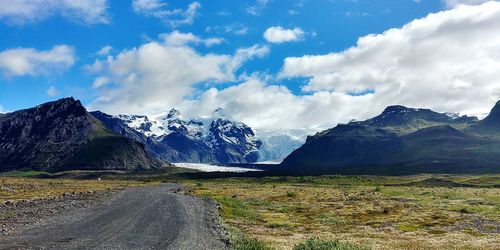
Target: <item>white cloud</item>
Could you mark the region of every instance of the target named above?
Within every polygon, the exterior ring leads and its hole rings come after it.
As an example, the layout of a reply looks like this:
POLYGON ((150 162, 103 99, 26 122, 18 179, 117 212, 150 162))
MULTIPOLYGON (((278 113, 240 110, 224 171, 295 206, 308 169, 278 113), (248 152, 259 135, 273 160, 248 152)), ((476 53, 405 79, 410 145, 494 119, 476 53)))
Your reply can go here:
POLYGON ((109 15, 107 12, 108 4, 107 0, 2 0, 0 7, 0 20, 5 20, 9 23, 18 25, 22 25, 26 23, 30 23, 46 19, 53 16, 58 15, 62 16, 67 19, 79 23, 90 24, 109 23, 109 15))
POLYGON ((477 5, 493 0, 443 0, 443 1, 448 8, 453 8, 457 6, 462 4, 469 5, 477 5))
POLYGON ((167 5, 168 4, 164 3, 160 0, 134 0, 132 3, 133 10, 136 12, 148 13, 149 15, 153 15, 167 5))
POLYGON ((194 2, 190 3, 186 10, 180 9, 167 9, 167 4, 160 0, 133 0, 132 5, 133 10, 137 13, 157 18, 163 21, 167 25, 173 28, 183 25, 190 25, 194 22, 194 18, 198 15, 198 11, 201 7, 201 4, 198 2, 194 2))
POLYGON ((10 49, 0 52, 0 70, 6 77, 31 75, 32 76, 41 75, 57 72, 68 69, 74 64, 75 60, 74 50, 71 46, 64 45, 53 46, 52 50, 40 51, 33 48, 20 48, 10 49))
POLYGON ((110 83, 110 80, 106 77, 97 77, 94 81, 92 85, 93 88, 99 88, 106 85, 110 83))
POLYGON ((242 48, 238 49, 234 55, 228 63, 227 62, 226 69, 232 72, 233 72, 238 69, 247 61, 256 57, 261 58, 265 56, 270 53, 270 48, 267 46, 258 45, 254 45, 254 46, 246 48, 242 48))
POLYGON ((2 107, 4 106, 0 105, 0 113, 7 113, 7 111, 2 107))
POLYGON ((371 100, 369 104, 361 102, 340 102, 330 109, 340 109, 350 107, 344 117, 361 119, 379 113, 385 106, 393 104, 430 108, 440 111, 462 112, 468 114, 479 114, 487 112, 500 97, 500 24, 500 2, 491 2, 476 6, 464 6, 430 15, 422 19, 415 20, 399 29, 392 29, 378 35, 370 35, 359 39, 357 45, 345 51, 323 55, 286 58, 280 77, 306 77, 310 80, 302 90, 316 93, 328 91, 348 98, 350 94, 374 91, 374 94, 367 95, 371 100), (362 115, 365 110, 371 111, 362 115))
POLYGON ((224 42, 224 39, 215 37, 204 39, 194 35, 193 33, 182 33, 178 31, 174 31, 168 34, 164 34, 160 36, 165 42, 166 44, 174 46, 182 46, 190 44, 203 44, 208 47, 212 47, 211 46, 220 44, 224 42))
POLYGON ((99 56, 106 56, 110 54, 110 53, 113 49, 113 47, 109 45, 107 45, 103 47, 96 53, 99 56))
POLYGON ((302 29, 298 28, 290 29, 286 29, 280 26, 275 26, 277 27, 271 27, 266 30, 263 35, 266 40, 271 43, 276 43, 280 44, 281 43, 288 42, 299 41, 304 39, 305 33, 302 29))
MULTIPOLYGON (((221 90, 212 88, 205 92, 198 100, 190 101, 186 101, 181 107, 182 112, 189 116, 196 116, 202 114, 208 114, 219 107, 224 108, 225 113, 237 120, 241 121, 249 125, 253 128, 300 128, 323 129, 335 125, 336 122, 343 121, 349 121, 347 114, 351 111, 351 107, 345 104, 363 103, 369 105, 370 99, 370 95, 355 97, 332 92, 318 92, 311 94, 298 96, 293 94, 286 86, 274 85, 270 85, 261 80, 252 77, 237 85, 221 90)), ((367 115, 362 112, 361 115, 367 115)))
POLYGON ((100 109, 112 113, 150 113, 161 112, 178 105, 184 100, 191 97, 195 92, 194 87, 203 84, 208 85, 221 82, 234 81, 236 72, 244 62, 253 58, 265 56, 269 52, 269 48, 265 46, 255 46, 237 50, 234 55, 201 54, 185 43, 178 43, 173 45, 167 41, 153 41, 136 48, 124 51, 114 57, 110 56, 105 60, 98 60, 92 65, 87 66, 88 70, 97 74, 93 87, 97 89, 98 98, 92 103, 91 107, 100 109))
POLYGON ((266 8, 266 7, 269 2, 269 0, 256 0, 255 4, 251 6, 246 9, 247 13, 257 16, 260 15, 261 11, 266 8))
POLYGON ((52 86, 51 86, 47 89, 46 94, 51 97, 58 95, 58 91, 56 87, 52 86))
POLYGON ((233 24, 222 26, 210 26, 206 27, 205 31, 207 32, 224 33, 230 33, 236 35, 246 35, 248 32, 248 27, 241 23, 233 23, 233 24))

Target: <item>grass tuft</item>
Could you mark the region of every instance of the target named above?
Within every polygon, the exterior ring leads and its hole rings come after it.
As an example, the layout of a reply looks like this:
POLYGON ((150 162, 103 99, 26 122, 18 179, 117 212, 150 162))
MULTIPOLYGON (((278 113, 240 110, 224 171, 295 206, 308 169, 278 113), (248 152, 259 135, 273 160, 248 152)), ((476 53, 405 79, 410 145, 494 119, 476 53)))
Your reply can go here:
POLYGON ((226 228, 229 233, 231 246, 236 250, 272 250, 272 248, 268 246, 264 243, 256 238, 250 237, 246 234, 242 232, 238 229, 234 227, 229 226, 226 228))
POLYGON ((297 250, 364 250, 369 249, 369 248, 353 244, 352 243, 342 242, 338 240, 324 240, 317 238, 310 238, 310 239, 297 245, 292 249, 297 250))

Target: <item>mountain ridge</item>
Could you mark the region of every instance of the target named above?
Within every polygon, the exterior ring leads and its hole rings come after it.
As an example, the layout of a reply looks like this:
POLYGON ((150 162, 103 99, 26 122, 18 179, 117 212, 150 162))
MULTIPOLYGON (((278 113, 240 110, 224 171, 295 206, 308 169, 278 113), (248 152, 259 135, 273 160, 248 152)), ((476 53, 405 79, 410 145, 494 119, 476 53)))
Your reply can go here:
POLYGON ((472 117, 465 116, 459 117, 437 112, 427 109, 414 109, 401 106, 389 106, 379 116, 363 121, 340 124, 333 128, 318 133, 309 137, 304 145, 290 154, 280 165, 281 171, 294 173, 310 174, 323 173, 332 174, 336 173, 347 174, 390 174, 447 173, 481 173, 500 172, 500 164, 497 160, 500 156, 500 139, 496 136, 500 131, 500 124, 495 121, 500 121, 500 107, 498 102, 488 117, 482 120, 472 117))

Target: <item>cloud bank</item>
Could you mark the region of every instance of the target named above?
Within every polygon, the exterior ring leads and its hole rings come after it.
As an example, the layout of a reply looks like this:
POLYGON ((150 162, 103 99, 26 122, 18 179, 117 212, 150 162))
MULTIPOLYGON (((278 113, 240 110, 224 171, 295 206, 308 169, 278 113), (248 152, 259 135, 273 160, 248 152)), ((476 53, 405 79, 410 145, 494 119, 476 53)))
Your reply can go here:
POLYGON ((98 97, 91 106, 113 113, 150 113, 164 111, 171 107, 176 106, 195 92, 195 86, 200 86, 235 81, 235 73, 246 61, 256 57, 263 57, 269 53, 269 47, 258 45, 247 48, 238 49, 233 55, 205 54, 200 54, 192 47, 188 46, 188 42, 201 40, 191 34, 174 31, 169 34, 161 35, 159 41, 153 41, 132 49, 123 51, 115 56, 110 56, 105 60, 98 60, 93 64, 86 67, 90 71, 97 75, 94 84, 94 88, 98 89, 98 97))
POLYGON ((75 62, 75 55, 74 50, 71 46, 65 45, 56 45, 51 50, 41 51, 31 48, 20 48, 10 49, 0 52, 0 72, 2 72, 5 77, 46 75, 63 71, 71 67, 75 62))
MULTIPOLYGON (((391 29, 382 34, 365 36, 359 39, 356 46, 339 53, 286 58, 281 74, 282 77, 305 77, 310 79, 302 89, 307 92, 327 91, 350 95, 373 92, 371 108, 380 109, 389 104, 401 104, 411 106, 432 108, 438 110, 480 114, 488 111, 500 97, 500 24, 500 2, 490 2, 477 6, 461 6, 451 10, 440 12, 412 22, 399 29, 391 29)), ((353 105, 350 116, 366 108, 355 103, 347 103, 344 105, 353 105)))
POLYGON ((231 54, 203 54, 198 52, 193 41, 200 41, 193 34, 171 33, 163 37, 183 37, 170 42, 166 39, 150 42, 99 61, 88 67, 96 73, 97 99, 91 106, 112 113, 157 113, 176 107, 189 116, 208 114, 218 107, 224 107, 226 113, 256 128, 325 128, 354 119, 364 119, 378 114, 388 105, 397 104, 470 114, 485 114, 500 98, 500 18, 500 2, 490 2, 475 6, 462 5, 413 21, 402 27, 360 38, 355 46, 346 50, 322 55, 308 55, 286 58, 281 71, 277 76, 256 72, 250 74, 238 72, 242 65, 249 60, 267 55, 270 51, 269 47, 258 45, 248 48, 242 48, 231 54), (295 93, 279 83, 283 78, 299 84, 303 83, 302 93, 295 93))
POLYGON ((493 0, 443 0, 443 1, 448 8, 453 8, 457 6, 462 4, 469 5, 477 5, 493 0))

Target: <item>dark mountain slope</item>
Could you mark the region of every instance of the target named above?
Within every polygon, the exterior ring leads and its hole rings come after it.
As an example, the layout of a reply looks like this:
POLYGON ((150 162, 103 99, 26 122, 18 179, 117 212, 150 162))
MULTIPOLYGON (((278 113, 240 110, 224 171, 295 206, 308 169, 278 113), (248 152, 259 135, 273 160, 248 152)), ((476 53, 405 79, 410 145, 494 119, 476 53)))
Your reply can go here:
POLYGON ((219 162, 232 164, 235 163, 252 163, 257 161, 259 156, 258 151, 263 142, 259 141, 252 141, 248 139, 256 136, 251 128, 242 123, 235 123, 223 118, 217 118, 210 125, 210 130, 212 137, 212 143, 215 156, 219 162))
POLYGON ((173 162, 182 162, 205 163, 219 163, 215 157, 212 152, 212 149, 202 141, 191 138, 183 133, 177 132, 173 132, 169 134, 161 137, 159 140, 160 143, 169 147, 173 149, 167 157, 173 162))
POLYGON ((101 122, 90 115, 80 103, 72 98, 66 98, 57 101, 43 104, 33 108, 6 114, 0 118, 0 171, 26 168, 53 171, 76 169, 115 169, 128 170, 145 169, 155 167, 161 167, 159 163, 149 157, 142 144, 111 132, 105 128, 101 122))
POLYGON ((147 152, 154 157, 164 161, 168 160, 172 157, 167 157, 171 154, 175 154, 174 149, 166 145, 157 142, 149 137, 146 136, 140 132, 132 128, 127 125, 120 119, 104 113, 99 111, 90 112, 91 115, 101 121, 107 129, 138 142, 140 142, 144 145, 147 152))
POLYGON ((496 103, 496 104, 487 117, 476 124, 466 129, 467 132, 478 135, 487 136, 491 136, 500 137, 500 101, 496 103))
MULTIPOLYGON (((500 172, 500 141, 490 134, 479 136, 470 132, 472 128, 479 127, 483 128, 483 121, 468 117, 451 117, 428 110, 418 109, 410 109, 399 106, 394 106, 386 109, 383 114, 367 121, 339 125, 309 138, 305 144, 286 158, 281 165, 282 170, 300 174, 338 173, 351 174, 398 174, 435 173, 475 173, 500 172)), ((493 126, 488 125, 489 131, 496 131, 493 126)), ((495 124, 493 121, 486 124, 495 124)))

